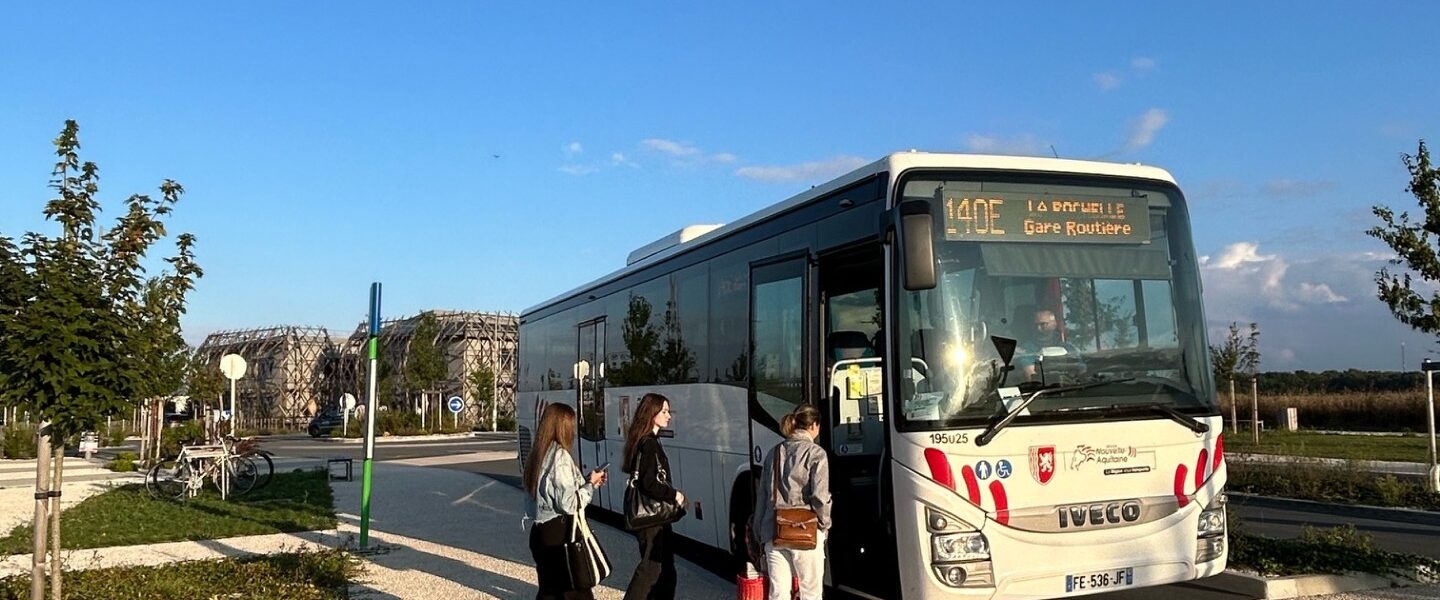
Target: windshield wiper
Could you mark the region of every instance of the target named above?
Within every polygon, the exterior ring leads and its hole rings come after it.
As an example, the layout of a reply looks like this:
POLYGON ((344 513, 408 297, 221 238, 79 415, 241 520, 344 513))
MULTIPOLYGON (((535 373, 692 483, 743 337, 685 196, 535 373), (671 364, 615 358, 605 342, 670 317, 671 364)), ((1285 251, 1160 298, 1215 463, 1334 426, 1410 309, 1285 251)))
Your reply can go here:
POLYGON ((1145 409, 1162 414, 1186 427, 1195 433, 1200 434, 1207 433, 1210 429, 1209 425, 1193 417, 1180 412, 1174 408, 1170 406, 1162 404, 1151 404, 1143 406, 1145 409))
POLYGON ((1099 387, 1112 384, 1125 382, 1134 380, 1134 378, 1123 378, 1114 380, 1097 381, 1083 384, 1042 389, 1030 395, 998 421, 993 422, 980 434, 976 438, 976 446, 983 446, 988 445, 999 431, 1010 424, 1024 409, 1036 399, 1043 395, 1055 395, 1099 387))

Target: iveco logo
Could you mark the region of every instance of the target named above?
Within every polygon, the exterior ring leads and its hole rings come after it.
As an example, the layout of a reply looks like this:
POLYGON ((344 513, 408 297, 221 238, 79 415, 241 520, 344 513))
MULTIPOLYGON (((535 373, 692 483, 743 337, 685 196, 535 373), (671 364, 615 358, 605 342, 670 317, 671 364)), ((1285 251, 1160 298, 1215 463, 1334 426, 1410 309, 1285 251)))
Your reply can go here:
POLYGON ((1141 504, 1137 499, 1085 505, 1061 506, 1057 509, 1059 524, 1059 528, 1084 527, 1094 527, 1132 523, 1138 521, 1141 515, 1141 504))

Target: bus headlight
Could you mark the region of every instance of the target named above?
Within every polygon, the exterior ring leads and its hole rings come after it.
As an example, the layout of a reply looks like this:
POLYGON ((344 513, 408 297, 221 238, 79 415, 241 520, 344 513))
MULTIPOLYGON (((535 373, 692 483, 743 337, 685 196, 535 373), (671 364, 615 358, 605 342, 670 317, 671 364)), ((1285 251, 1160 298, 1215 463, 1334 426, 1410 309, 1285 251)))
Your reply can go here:
POLYGON ((983 534, 976 532, 938 535, 932 535, 933 562, 937 563, 982 560, 990 558, 988 543, 983 534))
POLYGON ((1226 521, 1225 514, 1227 499, 1224 493, 1216 496, 1200 514, 1197 533, 1197 537, 1201 538, 1224 535, 1226 529, 1226 521))
POLYGON ((1200 513, 1197 536, 1201 538, 1224 535, 1226 527, 1224 509, 1223 508, 1205 510, 1200 513))

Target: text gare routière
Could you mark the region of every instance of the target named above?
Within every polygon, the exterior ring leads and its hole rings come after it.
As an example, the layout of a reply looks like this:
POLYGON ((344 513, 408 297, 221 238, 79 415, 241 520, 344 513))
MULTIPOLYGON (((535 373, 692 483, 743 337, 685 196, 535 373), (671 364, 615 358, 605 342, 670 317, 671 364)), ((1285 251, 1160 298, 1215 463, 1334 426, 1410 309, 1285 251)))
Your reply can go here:
POLYGON ((1147 205, 1145 198, 1105 199, 1063 198, 1032 198, 1017 200, 996 196, 984 197, 946 197, 944 205, 946 240, 987 240, 1081 242, 1085 241, 1115 243, 1149 241, 1147 205))

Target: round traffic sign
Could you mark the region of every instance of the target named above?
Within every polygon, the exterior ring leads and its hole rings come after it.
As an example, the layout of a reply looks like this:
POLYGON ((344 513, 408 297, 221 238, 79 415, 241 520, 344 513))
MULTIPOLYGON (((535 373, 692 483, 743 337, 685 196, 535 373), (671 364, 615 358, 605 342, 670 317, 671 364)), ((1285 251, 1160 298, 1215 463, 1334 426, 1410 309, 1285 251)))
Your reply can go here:
POLYGON ((341 402, 343 410, 354 410, 356 406, 356 397, 352 394, 346 393, 341 396, 341 402))
POLYGON ((227 378, 231 380, 237 380, 244 377, 247 368, 247 364, 243 357, 237 354, 227 354, 222 357, 220 361, 220 372, 227 378))
POLYGON ((458 396, 451 396, 447 402, 447 406, 452 413, 459 413, 463 411, 464 407, 464 402, 462 398, 458 396))

